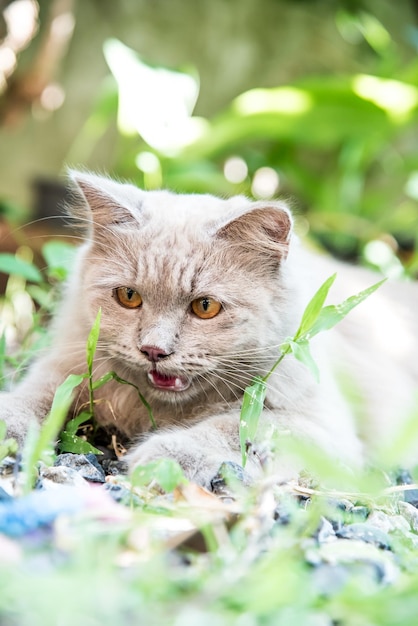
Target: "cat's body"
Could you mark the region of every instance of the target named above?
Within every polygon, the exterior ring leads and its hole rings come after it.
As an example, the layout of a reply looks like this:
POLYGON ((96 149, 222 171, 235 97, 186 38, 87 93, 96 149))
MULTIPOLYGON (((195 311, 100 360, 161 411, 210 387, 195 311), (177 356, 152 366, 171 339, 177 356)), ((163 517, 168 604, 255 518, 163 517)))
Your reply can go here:
MULTIPOLYGON (((32 367, 28 375, 13 393, 0 395, 0 417, 8 422, 9 432, 22 440, 30 419, 41 420, 49 410, 56 387, 71 373, 85 373, 85 342, 100 306, 102 310, 101 331, 95 359, 95 379, 111 370, 138 386, 152 407, 159 431, 134 446, 130 461, 141 464, 166 456, 177 459, 189 477, 207 485, 223 460, 240 461, 238 423, 243 390, 255 375, 265 375, 277 358, 280 344, 295 332, 305 305, 325 278, 337 270, 338 275, 333 299, 336 303, 377 281, 374 275, 328 261, 304 251, 291 233, 291 217, 285 206, 275 203, 253 203, 239 196, 226 201, 209 196, 171 194, 167 192, 147 192, 89 175, 78 174, 74 177, 87 202, 78 212, 79 219, 87 224, 88 234, 55 320, 52 347, 32 367)), ((359 465, 365 457, 363 438, 368 448, 373 440, 394 428, 397 419, 406 414, 418 383, 418 366, 414 356, 418 350, 418 286, 397 284, 383 287, 333 331, 315 338, 313 348, 322 375, 319 386, 305 366, 288 356, 270 379, 263 421, 308 439, 345 462, 359 465), (336 367, 363 396, 366 416, 358 428, 350 405, 337 386, 336 367)), ((95 393, 96 418, 101 425, 114 427, 133 440, 150 429, 149 417, 134 388, 111 381, 95 393)), ((76 398, 74 410, 80 410, 88 399, 86 387, 76 398)), ((290 468, 278 452, 278 467, 285 478, 290 468)), ((259 471, 256 458, 247 466, 252 473, 259 471)))

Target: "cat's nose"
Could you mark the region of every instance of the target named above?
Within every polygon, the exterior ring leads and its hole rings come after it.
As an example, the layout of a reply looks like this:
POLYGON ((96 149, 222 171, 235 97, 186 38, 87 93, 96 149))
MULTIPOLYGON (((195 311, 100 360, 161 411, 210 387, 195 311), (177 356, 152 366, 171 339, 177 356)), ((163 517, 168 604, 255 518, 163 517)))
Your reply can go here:
POLYGON ((159 347, 155 346, 149 346, 145 345, 140 347, 140 351, 149 361, 153 362, 157 362, 167 357, 173 353, 167 353, 159 347))

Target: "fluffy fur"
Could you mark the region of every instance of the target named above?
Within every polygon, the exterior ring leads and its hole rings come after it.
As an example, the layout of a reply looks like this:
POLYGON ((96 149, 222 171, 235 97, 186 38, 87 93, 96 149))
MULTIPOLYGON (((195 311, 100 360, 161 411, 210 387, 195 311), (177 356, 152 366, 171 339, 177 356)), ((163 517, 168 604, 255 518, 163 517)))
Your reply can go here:
MULTIPOLYGON (((135 442, 129 456, 132 466, 167 456, 179 461, 188 477, 206 486, 224 460, 240 462, 238 431, 240 406, 243 390, 255 375, 264 375, 276 360, 281 342, 296 331, 305 304, 328 275, 339 272, 332 300, 337 302, 377 281, 374 275, 307 253, 292 234, 292 218, 285 204, 252 202, 240 196, 225 200, 206 195, 178 195, 164 191, 145 192, 135 187, 87 174, 72 174, 81 200, 73 212, 86 235, 54 323, 52 347, 34 363, 24 381, 11 393, 0 395, 0 418, 6 420, 10 435, 23 440, 30 420, 42 420, 50 408, 55 389, 71 373, 85 372, 85 341, 100 306, 103 313, 94 373, 96 378, 111 370, 137 385, 152 406, 159 432, 146 435, 151 423, 133 388, 111 382, 96 392, 96 418, 101 425, 115 427, 135 442), (191 309, 192 300, 210 297, 223 304, 220 313, 209 320, 198 318, 191 309), (142 295, 142 307, 131 309, 120 306, 113 290, 126 286, 142 295), (178 377, 187 388, 181 391, 158 388, 148 380, 151 369, 160 376, 178 377), (151 362, 143 348, 151 346, 165 357, 151 362)), ((377 440, 390 435, 399 419, 407 414, 418 382, 417 337, 418 286, 400 283, 384 286, 335 329, 314 339, 313 350, 321 370, 321 385, 315 382, 310 372, 290 355, 270 379, 263 421, 307 439, 344 462, 359 465, 377 440), (364 416, 360 423, 336 382, 344 374, 361 396, 364 416)), ((276 462, 285 479, 290 467, 279 451, 276 462)), ((85 387, 77 396, 72 411, 78 411, 87 400, 85 387)), ((247 468, 255 475, 261 469, 255 458, 247 468)))

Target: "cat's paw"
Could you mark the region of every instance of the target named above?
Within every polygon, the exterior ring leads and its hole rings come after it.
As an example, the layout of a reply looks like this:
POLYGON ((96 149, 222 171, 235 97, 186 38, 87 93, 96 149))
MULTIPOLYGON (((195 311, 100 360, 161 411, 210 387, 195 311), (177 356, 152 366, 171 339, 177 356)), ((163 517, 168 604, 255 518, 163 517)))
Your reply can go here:
POLYGON ((169 432, 153 435, 145 442, 130 451, 126 459, 131 469, 160 459, 167 458, 174 460, 180 465, 187 479, 210 489, 211 480, 215 477, 220 467, 225 461, 240 462, 237 454, 232 451, 228 452, 212 450, 194 437, 191 430, 182 432, 169 432))
POLYGON ((6 437, 15 439, 20 446, 23 444, 28 430, 29 423, 32 421, 38 421, 34 412, 28 403, 15 397, 10 393, 0 393, 0 420, 6 424, 6 437))

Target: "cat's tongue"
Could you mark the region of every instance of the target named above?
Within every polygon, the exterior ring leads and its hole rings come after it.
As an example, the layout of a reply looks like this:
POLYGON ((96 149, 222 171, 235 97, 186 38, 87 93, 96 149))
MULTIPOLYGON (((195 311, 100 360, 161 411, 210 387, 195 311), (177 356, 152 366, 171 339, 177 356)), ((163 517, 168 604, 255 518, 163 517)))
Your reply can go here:
POLYGON ((160 373, 155 370, 153 370, 148 373, 148 378, 151 384, 158 389, 162 389, 172 391, 182 391, 188 388, 190 383, 186 378, 179 377, 175 376, 168 376, 160 373))

